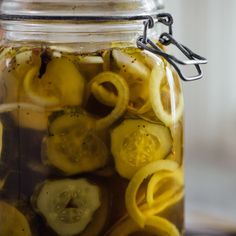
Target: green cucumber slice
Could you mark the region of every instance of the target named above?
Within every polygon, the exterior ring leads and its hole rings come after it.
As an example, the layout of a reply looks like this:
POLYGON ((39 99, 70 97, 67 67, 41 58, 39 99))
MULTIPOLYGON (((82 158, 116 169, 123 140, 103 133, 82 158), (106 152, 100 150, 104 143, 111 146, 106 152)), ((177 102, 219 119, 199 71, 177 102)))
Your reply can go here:
POLYGON ((113 130, 111 134, 112 148, 112 153, 115 159, 116 168, 119 174, 124 177, 129 179, 141 168, 150 163, 154 161, 163 159, 170 153, 172 145, 172 140, 170 132, 168 128, 162 125, 147 122, 147 121, 136 119, 130 119, 125 121, 113 130))
POLYGON ((44 216, 49 226, 59 235, 64 236, 68 236, 77 235, 84 231, 89 223, 93 220, 93 216, 99 208, 101 204, 100 194, 100 189, 98 186, 91 183, 85 178, 75 180, 69 179, 50 181, 45 182, 41 187, 39 191, 37 191, 33 197, 33 204, 36 204, 36 209, 40 214, 44 216))
POLYGON ((66 114, 61 116, 55 119, 51 124, 49 128, 50 136, 46 137, 43 143, 43 159, 47 164, 52 166, 61 171, 67 175, 71 175, 81 173, 93 171, 100 168, 104 167, 106 165, 108 158, 108 151, 107 147, 103 141, 93 129, 94 123, 90 116, 80 113, 76 115, 66 114))
POLYGON ((5 202, 1 201, 0 202, 0 235, 3 236, 32 236, 29 224, 25 216, 19 211, 14 207, 5 202))

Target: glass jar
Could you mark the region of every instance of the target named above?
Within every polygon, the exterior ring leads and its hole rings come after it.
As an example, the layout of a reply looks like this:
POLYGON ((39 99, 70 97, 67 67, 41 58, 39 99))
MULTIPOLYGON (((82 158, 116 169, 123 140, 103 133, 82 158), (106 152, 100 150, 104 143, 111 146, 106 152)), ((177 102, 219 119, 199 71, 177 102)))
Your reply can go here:
MULTIPOLYGON (((20 0, 9 0, 1 2, 1 22, 3 30, 0 58, 0 171, 0 236, 54 235, 69 236, 75 235, 90 236, 166 235, 173 236, 183 235, 184 231, 183 201, 184 197, 183 149, 183 95, 179 77, 181 73, 166 52, 164 46, 158 42, 160 27, 152 25, 156 19, 156 15, 162 7, 161 1, 150 0, 124 1, 100 1, 20 0), (142 50, 147 43, 152 43, 152 49, 142 50)), ((167 25, 168 21, 158 21, 167 25)))

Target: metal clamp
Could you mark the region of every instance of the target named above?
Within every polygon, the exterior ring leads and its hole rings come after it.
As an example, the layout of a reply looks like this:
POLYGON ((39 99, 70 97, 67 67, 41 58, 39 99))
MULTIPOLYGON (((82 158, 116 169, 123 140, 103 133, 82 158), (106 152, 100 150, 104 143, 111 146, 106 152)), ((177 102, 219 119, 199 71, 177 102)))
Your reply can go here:
POLYGON ((148 38, 148 29, 155 27, 149 19, 144 22, 144 31, 143 36, 140 36, 137 40, 137 46, 141 49, 147 50, 164 58, 173 66, 179 75, 182 80, 187 81, 192 81, 202 79, 203 75, 200 65, 207 63, 207 59, 195 53, 185 46, 180 43, 174 39, 172 27, 173 23, 173 19, 171 15, 167 13, 162 13, 157 15, 157 23, 161 23, 167 26, 169 33, 165 32, 160 35, 159 41, 162 45, 167 46, 171 44, 177 47, 189 60, 181 60, 174 56, 167 53, 161 49, 158 45, 148 38), (193 76, 185 76, 182 72, 178 65, 193 65, 197 71, 197 75, 193 76))

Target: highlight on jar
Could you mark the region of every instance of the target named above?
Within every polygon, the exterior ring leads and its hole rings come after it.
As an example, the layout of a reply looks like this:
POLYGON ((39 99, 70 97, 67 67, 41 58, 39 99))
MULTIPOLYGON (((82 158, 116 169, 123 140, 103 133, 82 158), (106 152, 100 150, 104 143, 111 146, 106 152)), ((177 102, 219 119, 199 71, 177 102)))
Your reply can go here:
POLYGON ((183 212, 184 190, 183 151, 183 94, 178 74, 166 60, 145 51, 132 47, 121 48, 117 47, 88 54, 61 52, 54 47, 25 47, 6 47, 1 49, 0 60, 1 67, 0 146, 1 157, 0 163, 0 194, 0 235, 5 236, 57 235, 64 236, 80 235, 85 236, 100 236, 157 235, 179 236, 184 234, 183 212))

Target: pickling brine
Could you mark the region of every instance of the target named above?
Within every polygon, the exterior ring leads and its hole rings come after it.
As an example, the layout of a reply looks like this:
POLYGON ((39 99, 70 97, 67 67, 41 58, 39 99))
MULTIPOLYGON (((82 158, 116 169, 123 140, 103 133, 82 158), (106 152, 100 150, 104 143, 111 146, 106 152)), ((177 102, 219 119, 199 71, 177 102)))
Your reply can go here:
POLYGON ((176 236, 183 235, 183 210, 184 188, 183 163, 183 95, 178 75, 167 61, 148 52, 132 47, 115 47, 91 53, 68 52, 49 46, 5 47, 1 49, 0 60, 1 69, 0 82, 0 153, 0 213, 0 236, 55 236, 143 236, 161 235, 176 236))

